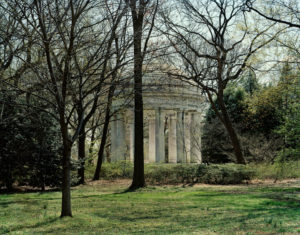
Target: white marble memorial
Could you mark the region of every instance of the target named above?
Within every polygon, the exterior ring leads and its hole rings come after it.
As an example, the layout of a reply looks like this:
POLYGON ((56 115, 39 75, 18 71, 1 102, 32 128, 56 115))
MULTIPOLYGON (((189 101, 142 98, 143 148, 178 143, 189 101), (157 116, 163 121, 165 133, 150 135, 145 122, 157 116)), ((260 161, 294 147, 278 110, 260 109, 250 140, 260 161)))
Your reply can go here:
MULTIPOLYGON (((161 163, 165 162, 172 163, 201 163, 202 159, 201 152, 201 119, 204 105, 204 100, 199 91, 195 86, 191 86, 176 79, 171 80, 163 77, 161 73, 157 72, 153 72, 144 76, 143 103, 144 101, 144 127, 147 132, 144 143, 145 148, 145 162, 154 163, 161 163)), ((132 103, 124 106, 125 98, 120 97, 114 100, 112 106, 113 110, 118 110, 111 121, 111 161, 126 160, 133 161, 134 153, 134 116, 132 103)))

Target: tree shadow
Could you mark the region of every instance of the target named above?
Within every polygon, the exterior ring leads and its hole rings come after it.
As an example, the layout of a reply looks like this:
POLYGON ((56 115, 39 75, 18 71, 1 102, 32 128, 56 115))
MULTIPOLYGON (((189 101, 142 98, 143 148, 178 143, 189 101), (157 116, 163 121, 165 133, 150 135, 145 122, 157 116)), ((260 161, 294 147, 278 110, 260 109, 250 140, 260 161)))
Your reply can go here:
POLYGON ((19 194, 36 193, 40 193, 57 192, 62 190, 59 188, 51 188, 44 190, 43 190, 36 188, 19 187, 15 187, 10 190, 6 189, 7 188, 0 189, 0 195, 7 194, 14 194, 18 193, 19 194))
POLYGON ((22 226, 18 225, 13 227, 10 227, 9 231, 12 232, 19 231, 23 231, 25 229, 33 229, 38 228, 42 226, 49 225, 59 220, 61 218, 59 217, 54 217, 52 218, 35 223, 37 224, 29 225, 20 225, 22 226))

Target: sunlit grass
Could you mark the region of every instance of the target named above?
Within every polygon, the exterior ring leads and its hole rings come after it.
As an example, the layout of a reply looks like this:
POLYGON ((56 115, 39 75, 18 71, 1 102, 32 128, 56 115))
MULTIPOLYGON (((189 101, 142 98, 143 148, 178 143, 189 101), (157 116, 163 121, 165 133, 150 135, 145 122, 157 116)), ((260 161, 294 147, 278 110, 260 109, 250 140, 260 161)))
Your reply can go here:
POLYGON ((33 193, 24 193, 0 195, 0 234, 133 234, 253 234, 300 233, 300 187, 269 187, 247 186, 198 186, 192 187, 172 186, 150 187, 134 192, 124 192, 127 185, 122 183, 91 185, 77 187, 72 190, 72 198, 73 218, 59 219, 61 192, 33 193))

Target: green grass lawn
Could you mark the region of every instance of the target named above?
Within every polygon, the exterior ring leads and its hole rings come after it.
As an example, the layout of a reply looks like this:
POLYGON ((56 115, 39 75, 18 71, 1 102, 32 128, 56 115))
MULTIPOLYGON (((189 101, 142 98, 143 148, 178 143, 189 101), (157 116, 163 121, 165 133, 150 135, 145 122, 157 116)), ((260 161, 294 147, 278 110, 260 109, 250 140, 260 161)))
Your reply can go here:
POLYGON ((289 185, 282 184, 274 185, 209 186, 205 185, 197 185, 193 187, 173 186, 151 186, 135 192, 124 192, 129 181, 124 180, 112 184, 101 182, 95 185, 91 184, 73 188, 72 195, 73 218, 59 218, 60 212, 61 192, 0 194, 0 234, 282 234, 300 234, 300 190, 299 181, 289 185))

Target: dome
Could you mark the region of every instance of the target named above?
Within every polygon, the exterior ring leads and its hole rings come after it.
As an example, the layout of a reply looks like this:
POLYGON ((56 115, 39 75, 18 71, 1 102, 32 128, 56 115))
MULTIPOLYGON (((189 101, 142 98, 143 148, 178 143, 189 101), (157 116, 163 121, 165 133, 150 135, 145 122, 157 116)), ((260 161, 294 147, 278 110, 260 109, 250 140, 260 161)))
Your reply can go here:
MULTIPOLYGON (((182 163, 199 163, 202 161, 201 150, 201 120, 205 104, 205 100, 201 93, 200 89, 195 85, 179 79, 179 76, 173 75, 165 71, 171 71, 158 66, 151 66, 144 68, 143 81, 143 86, 144 132, 144 150, 145 162, 155 163, 153 162, 182 163)), ((126 160, 133 161, 134 149, 134 114, 133 91, 133 80, 127 82, 127 86, 119 87, 116 92, 117 95, 113 101, 112 106, 114 113, 111 123, 111 161, 126 160)))

